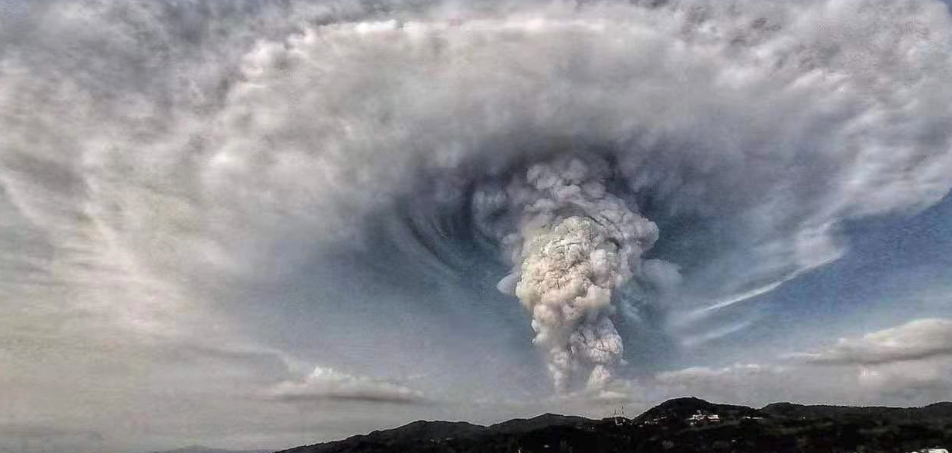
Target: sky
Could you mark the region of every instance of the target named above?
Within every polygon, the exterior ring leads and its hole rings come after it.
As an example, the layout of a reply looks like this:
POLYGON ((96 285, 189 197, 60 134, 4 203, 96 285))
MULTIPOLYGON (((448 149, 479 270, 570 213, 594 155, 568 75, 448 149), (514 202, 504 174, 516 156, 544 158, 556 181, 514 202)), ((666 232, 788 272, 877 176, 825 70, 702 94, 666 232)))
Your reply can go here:
POLYGON ((604 418, 623 405, 631 415, 679 395, 754 406, 777 403, 921 406, 952 396, 952 238, 952 19, 947 4, 935 0, 770 2, 765 0, 639 2, 369 1, 0 1, 0 452, 141 452, 198 444, 237 449, 293 447, 428 419, 489 423, 552 412, 604 418))

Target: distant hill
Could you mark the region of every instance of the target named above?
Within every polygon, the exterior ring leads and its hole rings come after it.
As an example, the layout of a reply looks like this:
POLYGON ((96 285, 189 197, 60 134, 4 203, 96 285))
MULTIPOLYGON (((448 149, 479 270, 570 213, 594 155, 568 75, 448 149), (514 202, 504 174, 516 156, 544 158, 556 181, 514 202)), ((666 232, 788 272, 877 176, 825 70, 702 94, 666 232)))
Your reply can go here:
POLYGON ((743 406, 711 403, 697 398, 677 398, 665 402, 647 411, 634 420, 638 423, 665 418, 673 420, 684 420, 700 412, 706 414, 717 414, 721 417, 725 417, 733 419, 740 419, 744 417, 762 417, 766 415, 758 410, 743 406))
POLYGON ((818 452, 841 453, 863 451, 868 453, 907 452, 928 448, 952 448, 952 403, 940 403, 920 408, 809 406, 786 403, 775 403, 759 409, 742 406, 712 403, 696 398, 678 398, 661 404, 632 419, 618 417, 599 420, 550 414, 528 419, 516 419, 486 427, 462 422, 438 422, 418 421, 399 428, 374 432, 334 442, 298 447, 280 453, 551 453, 663 452, 667 453, 730 452, 785 453, 818 452))
POLYGON ((556 426, 584 426, 592 421, 586 418, 574 416, 566 416, 554 414, 545 414, 529 419, 514 419, 489 426, 488 431, 498 433, 515 433, 526 432, 539 429, 556 426))
POLYGON ((814 419, 822 418, 867 417, 873 416, 894 421, 908 421, 952 418, 952 403, 945 402, 934 404, 920 408, 901 408, 872 406, 874 407, 861 407, 814 405, 808 406, 789 403, 775 403, 762 408, 763 412, 772 416, 793 418, 798 417, 804 417, 814 419))

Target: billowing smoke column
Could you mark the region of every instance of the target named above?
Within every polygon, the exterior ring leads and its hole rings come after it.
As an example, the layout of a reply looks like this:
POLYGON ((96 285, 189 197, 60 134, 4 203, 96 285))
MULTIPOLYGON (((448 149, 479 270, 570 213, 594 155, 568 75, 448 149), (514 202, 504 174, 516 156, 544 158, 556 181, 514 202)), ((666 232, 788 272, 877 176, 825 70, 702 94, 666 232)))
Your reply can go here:
POLYGON ((643 255, 658 239, 658 228, 654 223, 631 210, 623 200, 605 189, 612 171, 606 161, 595 158, 563 157, 552 161, 533 165, 523 174, 519 174, 502 190, 477 192, 476 200, 477 214, 488 219, 487 212, 506 210, 516 219, 515 230, 500 238, 509 253, 514 266, 513 272, 499 283, 500 290, 515 294, 532 317, 535 343, 546 352, 548 368, 557 389, 564 391, 570 388, 578 371, 589 372, 586 388, 602 388, 612 376, 612 367, 622 361, 623 342, 611 319, 615 310, 611 303, 613 291, 628 281, 640 269, 643 255))

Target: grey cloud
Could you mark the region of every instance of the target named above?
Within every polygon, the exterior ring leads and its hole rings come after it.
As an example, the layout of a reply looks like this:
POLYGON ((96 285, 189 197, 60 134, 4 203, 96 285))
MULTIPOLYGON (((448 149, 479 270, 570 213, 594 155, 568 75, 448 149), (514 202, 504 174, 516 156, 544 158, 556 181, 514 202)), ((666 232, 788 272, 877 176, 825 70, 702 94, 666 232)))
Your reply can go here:
POLYGON ((96 430, 75 429, 37 424, 21 423, 0 423, 0 452, 7 453, 26 453, 56 451, 66 453, 86 453, 94 451, 101 451, 102 447, 109 439, 96 430))
MULTIPOLYGON (((289 379, 285 358, 253 346, 261 332, 234 319, 243 309, 250 321, 297 316, 300 311, 271 312, 273 289, 329 248, 362 249, 383 265, 364 275, 392 274, 397 266, 373 253, 385 238, 367 237, 367 222, 408 198, 414 208, 453 203, 466 210, 465 187, 567 151, 604 153, 616 167, 614 195, 640 206, 660 230, 655 256, 682 266, 683 274, 654 270, 675 295, 666 301, 690 313, 719 299, 724 307, 841 256, 846 249, 838 228, 845 221, 927 207, 949 193, 951 169, 952 23, 944 5, 934 1, 676 2, 648 9, 623 3, 487 4, 474 10, 450 4, 370 11, 356 2, 115 1, 16 2, 17 14, 0 29, 0 341, 20 349, 0 356, 0 382, 16 390, 14 413, 26 418, 55 414, 74 420, 91 416, 127 421, 129 406, 166 411, 147 417, 168 432, 188 432, 177 413, 200 406, 206 426, 237 412, 228 391, 252 393, 263 380, 289 379), (143 336, 169 345, 167 349, 137 345, 143 336), (239 351, 214 346, 229 343, 249 344, 239 351), (220 381, 208 382, 209 368, 220 381)), ((424 395, 407 386, 324 370, 271 388, 272 398, 288 401, 312 400, 419 402, 424 395)), ((741 367, 698 369, 658 377, 661 389, 729 395, 729 384, 752 387, 777 375, 773 370, 741 367)), ((871 353, 862 341, 845 345, 835 353, 883 366, 895 358, 922 364, 920 386, 934 382, 931 361, 947 355, 932 339, 908 351, 871 353)), ((404 300, 385 296, 357 308, 353 297, 327 298, 328 281, 293 296, 307 303, 332 305, 341 319, 404 300)), ((404 287, 428 269, 406 265, 404 287)), ((417 223, 446 226, 445 218, 422 218, 417 223)), ((378 313, 376 328, 391 329, 378 313)), ((633 318, 638 308, 619 304, 633 318)))
MULTIPOLYGON (((771 364, 736 364, 720 368, 696 367, 660 373, 644 384, 665 398, 680 396, 696 396, 712 400, 745 403, 756 405, 779 400, 801 400, 816 389, 806 388, 798 370, 771 364)), ((826 382, 831 387, 836 387, 836 379, 826 382)))
MULTIPOLYGON (((48 245, 72 258, 49 268, 50 276, 76 286, 98 279, 140 287, 141 291, 91 292, 83 300, 134 299, 156 292, 174 294, 187 307, 196 303, 195 287, 221 290, 229 281, 254 286, 327 243, 361 245, 356 238, 366 217, 428 181, 449 187, 480 164, 550 156, 572 148, 608 148, 634 197, 650 198, 664 239, 655 251, 661 255, 682 237, 662 228, 686 217, 700 227, 684 233, 697 248, 674 254, 669 260, 686 266, 684 303, 705 304, 711 296, 727 300, 838 258, 845 250, 836 226, 844 219, 929 206, 949 191, 949 113, 950 22, 942 4, 922 0, 902 9, 883 4, 828 7, 822 1, 784 4, 744 1, 741 9, 686 1, 654 9, 612 4, 575 7, 530 5, 470 11, 462 7, 402 11, 394 6, 393 21, 361 18, 361 8, 288 2, 284 8, 91 3, 86 11, 70 2, 45 4, 36 22, 57 31, 19 42, 3 61, 4 136, 0 140, 0 180, 14 210, 54 243, 48 245)), ((7 260, 32 261, 21 253, 7 260)), ((170 312, 183 308, 156 302, 170 312)))
POLYGON ((659 402, 669 398, 684 396, 694 396, 710 400, 759 406, 780 401, 788 401, 807 404, 886 405, 921 405, 936 401, 948 399, 948 392, 952 387, 952 380, 948 377, 952 368, 952 360, 931 360, 911 363, 902 366, 886 365, 848 369, 840 367, 818 367, 814 365, 738 364, 718 368, 706 367, 695 367, 658 374, 647 380, 630 385, 625 391, 633 401, 659 402))
POLYGON ((721 367, 695 367, 659 373, 629 389, 628 393, 644 392, 665 398, 676 396, 691 395, 724 401, 745 402, 755 405, 784 400, 808 403, 879 404, 922 404, 947 398, 952 385, 952 322, 946 319, 921 319, 859 337, 842 339, 834 346, 819 353, 797 353, 784 355, 785 359, 775 363, 742 363, 721 367))
POLYGON ((952 358, 952 319, 920 319, 895 327, 868 334, 858 338, 842 338, 834 347, 815 353, 794 354, 792 357, 803 359, 811 363, 822 364, 865 365, 877 365, 944 357, 952 358))
POLYGON ((104 437, 99 433, 95 431, 90 431, 70 429, 48 426, 25 424, 0 424, 0 436, 6 439, 14 438, 27 439, 44 439, 67 438, 80 438, 86 440, 101 441, 104 437))

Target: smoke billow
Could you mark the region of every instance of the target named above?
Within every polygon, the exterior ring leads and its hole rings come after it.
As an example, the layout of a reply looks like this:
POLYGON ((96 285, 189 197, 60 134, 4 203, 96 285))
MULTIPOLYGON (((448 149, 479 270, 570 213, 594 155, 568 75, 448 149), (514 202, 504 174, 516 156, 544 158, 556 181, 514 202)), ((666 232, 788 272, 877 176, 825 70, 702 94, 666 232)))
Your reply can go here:
POLYGON ((496 239, 506 248, 514 266, 513 272, 500 282, 499 289, 516 295, 531 315, 536 344, 545 350, 550 372, 558 389, 568 389, 573 373, 582 368, 589 373, 587 388, 600 388, 610 379, 612 368, 623 359, 623 342, 610 317, 616 311, 611 304, 613 291, 624 284, 640 271, 642 256, 658 239, 658 226, 630 209, 623 200, 607 191, 611 170, 606 161, 571 157, 533 165, 503 188, 493 186, 475 194, 474 210, 480 223, 485 223, 488 231, 499 231, 501 219, 512 220, 514 230, 496 239))
MULTIPOLYGON (((450 263, 474 248, 490 256, 465 269, 509 270, 498 286, 522 301, 557 388, 598 387, 620 373, 633 347, 630 328, 651 323, 645 308, 664 307, 673 321, 652 326, 675 338, 690 330, 731 331, 698 322, 841 256, 847 250, 841 225, 881 214, 914 212, 942 200, 952 185, 952 18, 938 0, 866 1, 808 0, 799 2, 733 1, 486 3, 467 8, 451 2, 196 2, 44 2, 0 26, 0 230, 19 232, 0 236, 0 270, 26 273, 45 284, 1 287, 3 303, 79 304, 86 311, 126 312, 133 319, 162 320, 136 311, 148 299, 159 313, 239 299, 322 257, 358 249, 376 260, 366 273, 466 278, 468 274, 450 263), (407 252, 405 257, 382 256, 382 250, 407 252), (436 256, 434 266, 415 256, 436 256), (180 303, 169 309, 169 293, 180 303)), ((320 303, 343 303, 325 294, 315 294, 320 303)), ((732 319, 751 322, 740 309, 732 319)))

